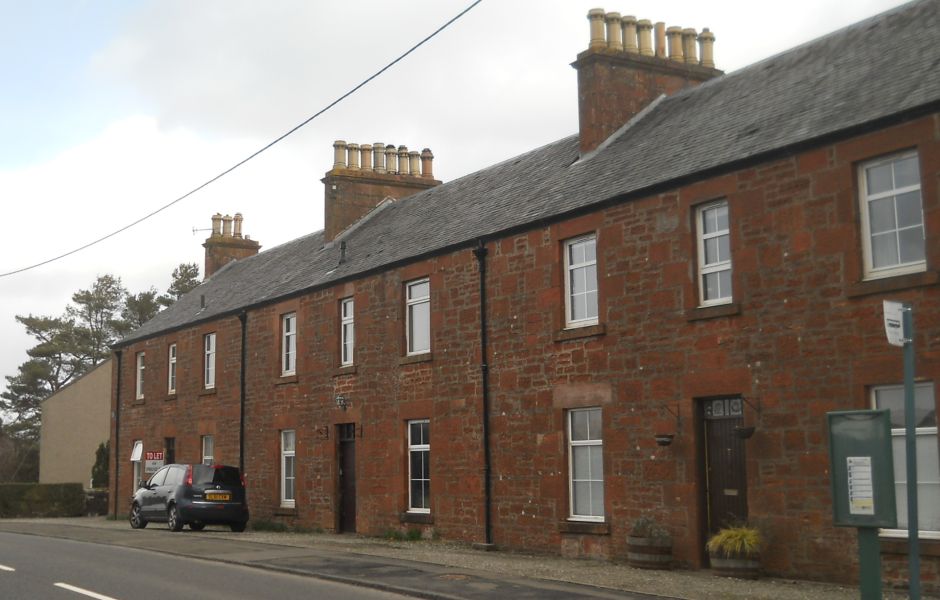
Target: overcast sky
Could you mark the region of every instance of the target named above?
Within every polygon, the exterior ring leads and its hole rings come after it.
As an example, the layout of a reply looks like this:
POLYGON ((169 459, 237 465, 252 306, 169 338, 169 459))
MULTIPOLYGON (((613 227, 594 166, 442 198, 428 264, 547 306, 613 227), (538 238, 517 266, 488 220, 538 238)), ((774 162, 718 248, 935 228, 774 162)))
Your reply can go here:
MULTIPOLYGON (((197 186, 312 115, 470 5, 472 0, 353 1, 291 0, 44 0, 40 2, 0 0, 0 220, 3 230, 0 274, 57 256, 125 226, 197 186)), ((485 0, 454 25, 347 100, 247 165, 157 216, 93 248, 33 270, 0 279, 0 376, 14 375, 32 341, 14 320, 14 314, 60 315, 76 289, 89 288, 99 273, 119 276, 131 291, 167 288, 173 268, 181 262, 203 263, 203 243, 212 213, 244 213, 244 232, 267 249, 323 227, 323 189, 319 180, 332 165, 332 142, 387 143, 433 149, 435 177, 448 181, 577 131, 576 75, 570 64, 589 43, 587 11, 594 7, 716 33, 715 65, 727 73, 902 3, 896 0, 796 0, 781 3, 681 0, 671 2, 639 0, 617 5, 588 0, 485 0)))

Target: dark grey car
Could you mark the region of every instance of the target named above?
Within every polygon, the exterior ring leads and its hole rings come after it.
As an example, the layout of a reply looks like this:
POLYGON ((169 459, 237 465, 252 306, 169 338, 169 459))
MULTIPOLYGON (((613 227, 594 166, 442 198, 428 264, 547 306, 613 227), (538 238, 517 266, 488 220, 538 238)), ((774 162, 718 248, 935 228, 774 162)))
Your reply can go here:
POLYGON ((129 520, 134 529, 144 528, 151 521, 166 522, 171 531, 180 531, 187 523, 192 530, 200 531, 208 524, 227 524, 235 532, 244 531, 249 517, 244 481, 238 468, 224 465, 182 464, 171 464, 160 469, 146 482, 141 482, 132 499, 129 520))

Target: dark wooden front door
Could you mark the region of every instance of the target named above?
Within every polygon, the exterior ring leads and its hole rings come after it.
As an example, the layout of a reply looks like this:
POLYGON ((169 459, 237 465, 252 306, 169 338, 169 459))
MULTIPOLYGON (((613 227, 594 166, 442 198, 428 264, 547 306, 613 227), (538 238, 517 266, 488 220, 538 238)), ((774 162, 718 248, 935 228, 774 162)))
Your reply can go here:
POLYGON ((734 397, 704 400, 703 415, 705 455, 705 487, 708 522, 708 533, 715 533, 722 527, 730 524, 743 523, 747 518, 747 485, 745 461, 745 440, 736 434, 735 428, 743 426, 743 399, 734 397))
POLYGON ((356 484, 355 461, 355 437, 356 429, 354 423, 337 425, 339 477, 339 532, 356 532, 356 484))

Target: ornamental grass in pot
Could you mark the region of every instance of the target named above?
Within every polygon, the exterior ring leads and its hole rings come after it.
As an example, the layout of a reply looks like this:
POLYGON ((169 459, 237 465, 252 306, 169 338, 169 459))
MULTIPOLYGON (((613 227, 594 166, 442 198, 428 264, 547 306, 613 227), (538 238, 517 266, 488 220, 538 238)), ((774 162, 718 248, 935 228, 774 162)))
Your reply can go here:
POLYGON ((627 561, 630 566, 648 569, 670 569, 672 565, 672 537, 668 530, 650 516, 642 516, 635 521, 627 538, 627 561))
POLYGON ((745 525, 739 525, 722 528, 710 538, 706 545, 708 551, 712 569, 715 575, 726 576, 748 579, 757 579, 760 575, 760 554, 762 539, 760 532, 756 527, 745 525))

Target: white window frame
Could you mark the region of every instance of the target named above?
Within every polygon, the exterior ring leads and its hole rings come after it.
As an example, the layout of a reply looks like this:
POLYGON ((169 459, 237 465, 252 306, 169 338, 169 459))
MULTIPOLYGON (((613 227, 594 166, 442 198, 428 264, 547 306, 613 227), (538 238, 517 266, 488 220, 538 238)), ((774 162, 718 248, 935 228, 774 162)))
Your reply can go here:
MULTIPOLYGON (((593 233, 564 241, 565 319, 565 328, 574 328, 595 325, 599 322, 599 294, 597 274, 597 235, 593 233), (580 296, 589 297, 592 292, 594 296, 593 309, 594 315, 576 319, 574 315, 574 305, 580 296), (573 247, 591 242, 594 248, 594 259, 580 262, 573 262, 571 256, 573 247), (593 289, 588 278, 585 274, 585 291, 576 293, 573 288, 572 279, 588 272, 593 266, 593 289)), ((585 306, 590 314, 590 302, 586 301, 585 306)))
MULTIPOLYGON (((926 267, 926 231, 923 210, 923 200, 919 156, 918 151, 907 151, 863 163, 858 166, 858 182, 860 210, 862 229, 861 233, 864 264, 864 279, 875 279, 925 271, 926 267), (891 198, 914 191, 918 192, 920 199, 921 217, 920 226, 924 239, 924 259, 905 263, 900 263, 900 255, 898 264, 875 268, 874 263, 869 203, 886 198, 891 198), (918 180, 916 184, 869 195, 866 175, 869 169, 887 164, 891 164, 914 157, 918 168, 918 180)), ((900 245, 897 235, 902 229, 914 229, 917 226, 898 227, 896 217, 894 229, 896 245, 900 245)), ((895 217, 897 216, 897 204, 894 203, 895 217)), ((892 178, 894 173, 892 168, 892 178)))
POLYGON ((296 374, 297 344, 297 318, 296 311, 282 315, 281 321, 281 376, 287 376, 296 374))
POLYGON ((733 271, 731 254, 730 223, 731 217, 729 204, 727 200, 707 203, 695 208, 698 269, 699 306, 711 306, 731 303, 733 299, 733 271), (719 296, 712 298, 706 298, 707 287, 706 280, 707 275, 719 274, 726 271, 729 273, 730 289, 726 290, 719 290, 719 296), (728 256, 726 260, 719 260, 709 263, 707 261, 706 245, 708 241, 725 237, 728 241, 728 256), (722 208, 724 206, 727 216, 728 228, 705 233, 705 218, 708 211, 722 208))
POLYGON ((142 478, 143 474, 143 440, 134 440, 132 447, 131 461, 133 466, 133 486, 136 491, 138 485, 142 478))
POLYGON ((287 508, 295 508, 296 496, 296 430, 282 430, 280 434, 280 506, 287 508), (288 482, 290 482, 291 493, 288 495, 288 482), (288 463, 292 467, 288 476, 288 463), (287 443, 288 439, 290 442, 289 446, 287 443))
POLYGON ((167 384, 168 394, 172 394, 176 393, 177 373, 177 343, 173 343, 168 346, 168 371, 167 369, 168 377, 167 384))
POLYGON ((430 284, 429 277, 417 280, 406 283, 406 333, 407 355, 416 355, 429 353, 431 349, 430 308, 430 284), (414 340, 411 332, 413 327, 422 326, 427 332, 428 346, 423 348, 416 348, 414 345, 414 340), (427 304, 427 318, 420 323, 414 316, 416 307, 427 304), (412 296, 412 290, 421 284, 427 284, 428 288, 428 293, 424 296, 412 296))
POLYGON ((216 384, 216 333, 212 332, 204 335, 204 389, 214 389, 216 384))
MULTIPOLYGON (((894 385, 873 386, 870 391, 871 407, 878 409, 877 392, 887 390, 899 391, 903 397, 903 385, 898 384, 894 385)), ((915 427, 915 437, 922 436, 932 436, 935 440, 931 446, 935 450, 937 446, 936 438, 938 434, 938 426, 929 427, 915 427)), ((908 538, 906 523, 903 529, 881 529, 880 534, 886 537, 908 538)), ((920 392, 929 394, 936 391, 933 382, 920 382, 915 384, 915 397, 920 392)), ((919 539, 940 539, 940 530, 929 530, 919 529, 918 534, 919 539)), ((895 490, 903 481, 906 486, 907 477, 906 469, 899 469, 895 462, 895 490)), ((904 427, 892 427, 891 432, 892 438, 906 439, 906 431, 904 427)), ((900 526, 900 513, 903 509, 906 515, 906 500, 903 507, 900 500, 896 498, 900 526)), ((921 463, 918 461, 918 485, 926 483, 921 477, 921 463)), ((919 507, 919 513, 922 511, 925 503, 921 501, 921 494, 918 493, 919 507)), ((923 523, 919 521, 919 526, 923 523)))
POLYGON ((141 351, 136 353, 136 367, 135 390, 135 396, 136 400, 143 400, 145 396, 144 393, 144 375, 146 366, 145 363, 145 352, 141 351))
POLYGON ((212 466, 214 463, 214 435, 203 435, 201 438, 202 460, 202 464, 212 466))
POLYGON ((407 420, 408 451, 408 512, 415 513, 430 513, 430 441, 430 423, 429 419, 407 420), (416 479, 415 475, 412 471, 412 455, 415 453, 421 453, 425 454, 427 462, 428 477, 426 479, 421 477, 416 479), (421 481, 425 482, 428 489, 428 506, 415 506, 417 500, 413 497, 412 490, 412 481, 421 481), (412 436, 412 425, 420 425, 427 424, 427 439, 423 440, 415 441, 412 436))
POLYGON ((355 336, 354 311, 355 309, 354 299, 351 297, 340 300, 340 317, 341 339, 340 357, 342 366, 349 366, 354 364, 355 336))
POLYGON ((593 437, 594 432, 588 431, 589 439, 575 440, 573 433, 573 422, 575 414, 597 412, 602 423, 603 413, 600 407, 569 409, 566 416, 568 464, 569 510, 569 520, 576 521, 584 521, 601 522, 605 521, 605 514, 580 514, 576 513, 575 492, 576 483, 584 483, 591 484, 599 481, 601 485, 601 502, 602 510, 605 510, 603 465, 599 476, 592 472, 588 479, 575 479, 575 461, 574 456, 576 448, 595 447, 600 449, 603 464, 603 425, 597 437, 593 437))

